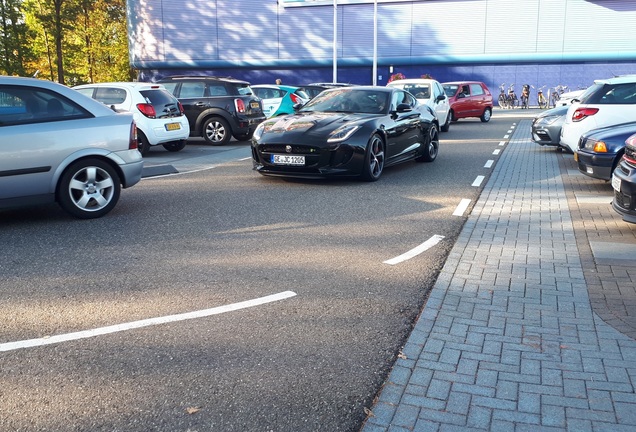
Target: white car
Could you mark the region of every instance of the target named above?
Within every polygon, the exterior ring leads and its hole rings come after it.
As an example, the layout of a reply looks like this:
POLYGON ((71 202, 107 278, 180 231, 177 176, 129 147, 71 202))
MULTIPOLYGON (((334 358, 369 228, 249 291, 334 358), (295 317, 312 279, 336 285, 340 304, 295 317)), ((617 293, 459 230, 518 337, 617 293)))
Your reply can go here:
POLYGON ((144 155, 148 152, 151 146, 162 145, 168 151, 181 151, 185 146, 190 133, 190 127, 182 106, 175 96, 168 92, 163 85, 150 83, 136 82, 112 82, 81 85, 73 88, 83 94, 101 102, 117 112, 127 111, 132 113, 138 128, 139 151, 144 155))
POLYGON ((101 217, 113 209, 118 201, 121 189, 131 187, 140 181, 143 168, 143 158, 137 148, 136 129, 132 114, 126 113, 116 113, 104 105, 60 84, 38 79, 1 76, 0 81, 0 178, 0 209, 57 202, 66 212, 78 218, 87 219, 101 217))
POLYGON ((450 110, 450 105, 446 94, 441 84, 437 81, 433 79, 403 79, 390 82, 387 86, 399 88, 409 92, 417 99, 420 104, 428 105, 434 112, 439 122, 441 131, 446 132, 449 130, 451 121, 450 110))
POLYGON ((579 98, 580 102, 570 105, 561 130, 560 144, 573 153, 577 151, 579 139, 584 133, 597 128, 634 121, 636 117, 636 75, 627 75, 603 80, 595 80, 593 85, 586 90, 579 98))
POLYGON ((556 102, 555 106, 563 106, 570 105, 573 101, 578 100, 584 94, 586 90, 582 89, 583 90, 578 90, 562 93, 559 98, 556 102))

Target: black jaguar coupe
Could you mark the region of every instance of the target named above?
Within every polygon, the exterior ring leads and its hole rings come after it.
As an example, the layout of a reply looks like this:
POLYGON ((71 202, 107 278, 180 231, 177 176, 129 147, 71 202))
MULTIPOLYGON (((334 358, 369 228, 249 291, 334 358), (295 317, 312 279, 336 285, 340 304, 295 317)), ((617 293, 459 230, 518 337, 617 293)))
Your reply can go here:
POLYGON ((406 161, 431 162, 436 159, 439 147, 438 125, 434 115, 426 105, 420 105, 411 93, 396 88, 371 86, 355 86, 326 90, 292 114, 266 120, 257 127, 252 138, 252 153, 254 169, 264 175, 302 178, 359 177, 367 181, 375 181, 379 179, 385 167, 406 161))

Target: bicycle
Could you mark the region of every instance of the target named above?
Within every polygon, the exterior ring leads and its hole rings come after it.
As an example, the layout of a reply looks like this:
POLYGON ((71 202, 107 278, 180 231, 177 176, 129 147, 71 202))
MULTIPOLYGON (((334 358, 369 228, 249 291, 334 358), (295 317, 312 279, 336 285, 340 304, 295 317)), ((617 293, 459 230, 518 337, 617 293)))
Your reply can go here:
POLYGON ((546 86, 541 86, 537 92, 537 102, 540 109, 544 109, 548 108, 548 101, 543 93, 543 88, 546 86))
POLYGON ((505 95, 505 83, 503 83, 499 86, 500 90, 500 93, 498 99, 498 104, 502 109, 506 109, 508 106, 506 93, 505 95))
POLYGON ((507 106, 510 110, 511 109, 515 108, 518 104, 518 98, 514 90, 514 83, 509 86, 507 98, 507 106))
POLYGON ((566 91, 568 87, 566 86, 561 85, 557 85, 554 89, 555 90, 550 93, 550 105, 548 106, 556 107, 556 104, 562 94, 566 91))
POLYGON ((530 88, 534 88, 534 87, 528 84, 524 84, 522 87, 521 104, 521 108, 524 109, 528 109, 529 107, 530 92, 530 88))

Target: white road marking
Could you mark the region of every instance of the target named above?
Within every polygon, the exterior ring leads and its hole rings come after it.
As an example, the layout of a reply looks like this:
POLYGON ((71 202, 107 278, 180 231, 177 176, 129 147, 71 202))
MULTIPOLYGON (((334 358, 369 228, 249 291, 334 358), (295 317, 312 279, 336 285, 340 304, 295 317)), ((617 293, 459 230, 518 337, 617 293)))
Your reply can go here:
POLYGON ((494 162, 494 160, 488 160, 484 166, 484 168, 491 168, 494 162))
POLYGON ((501 152, 499 151, 501 150, 497 149, 495 150, 494 150, 492 154, 497 155, 501 152))
POLYGON ((507 139, 509 138, 509 135, 506 135, 502 138, 507 139))
POLYGON ((505 141, 500 141, 499 144, 499 146, 504 146, 505 145, 505 141))
POLYGON ((479 187, 485 178, 485 176, 480 175, 476 177, 476 178, 472 184, 472 186, 479 187))
MULTIPOLYGON (((507 133, 509 134, 513 132, 513 130, 508 130, 507 133)), ((506 137, 508 136, 507 134, 506 137)))
POLYGON ((297 295, 290 290, 280 293, 245 301, 203 310, 161 317, 152 318, 88 330, 40 338, 0 344, 0 352, 52 344, 87 338, 145 327, 186 320, 205 317, 224 313, 261 305, 272 302, 283 300, 297 295))
POLYGON ((453 216, 463 216, 464 213, 468 207, 472 200, 468 199, 462 199, 456 209, 453 213, 453 216))
POLYGON ((425 242, 413 249, 399 256, 383 262, 384 264, 394 265, 402 262, 412 258, 418 255, 434 246, 440 242, 444 237, 440 235, 435 235, 429 239, 425 242))

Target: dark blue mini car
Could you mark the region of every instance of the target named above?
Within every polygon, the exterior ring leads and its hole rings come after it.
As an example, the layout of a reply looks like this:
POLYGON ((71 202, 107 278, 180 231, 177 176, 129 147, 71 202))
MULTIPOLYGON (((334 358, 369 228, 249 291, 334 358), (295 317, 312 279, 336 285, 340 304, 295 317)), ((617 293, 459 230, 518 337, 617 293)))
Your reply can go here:
POLYGON ((591 130, 581 136, 578 144, 578 148, 574 155, 580 171, 588 176, 599 179, 609 181, 613 173, 625 151, 625 142, 627 138, 636 133, 636 122, 630 122, 591 130))

